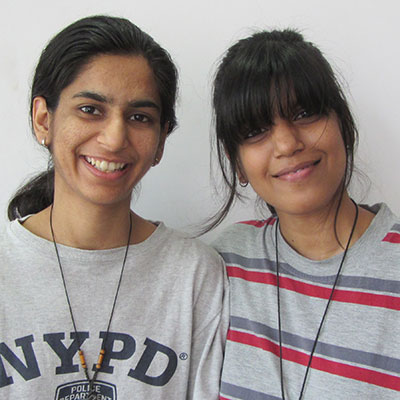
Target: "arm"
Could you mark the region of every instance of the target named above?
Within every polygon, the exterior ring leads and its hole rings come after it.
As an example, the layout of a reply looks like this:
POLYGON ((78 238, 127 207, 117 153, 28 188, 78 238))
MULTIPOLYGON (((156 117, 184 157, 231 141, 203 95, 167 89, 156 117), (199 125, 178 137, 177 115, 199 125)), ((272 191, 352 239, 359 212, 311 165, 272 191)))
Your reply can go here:
MULTIPOLYGON (((219 398, 219 393, 221 370, 222 366, 225 342, 229 319, 229 300, 228 283, 225 271, 225 268, 221 260, 218 266, 219 270, 218 276, 207 280, 207 285, 202 292, 199 299, 196 303, 196 308, 200 307, 204 308, 201 312, 207 311, 207 320, 194 332, 192 342, 192 362, 189 381, 188 399, 201 400, 211 400, 219 398)), ((196 315, 201 311, 197 310, 196 315)))

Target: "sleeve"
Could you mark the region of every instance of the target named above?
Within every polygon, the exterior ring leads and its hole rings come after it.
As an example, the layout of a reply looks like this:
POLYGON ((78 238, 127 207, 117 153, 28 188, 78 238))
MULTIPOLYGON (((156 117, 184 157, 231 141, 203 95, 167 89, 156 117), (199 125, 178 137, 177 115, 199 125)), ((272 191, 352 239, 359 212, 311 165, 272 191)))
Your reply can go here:
POLYGON ((220 258, 218 280, 214 276, 208 277, 206 287, 202 287, 200 298, 196 301, 195 310, 196 314, 206 314, 207 317, 194 333, 192 340, 192 360, 189 381, 188 399, 199 400, 215 400, 219 398, 219 392, 221 372, 226 338, 229 320, 229 293, 228 282, 223 262, 220 258))

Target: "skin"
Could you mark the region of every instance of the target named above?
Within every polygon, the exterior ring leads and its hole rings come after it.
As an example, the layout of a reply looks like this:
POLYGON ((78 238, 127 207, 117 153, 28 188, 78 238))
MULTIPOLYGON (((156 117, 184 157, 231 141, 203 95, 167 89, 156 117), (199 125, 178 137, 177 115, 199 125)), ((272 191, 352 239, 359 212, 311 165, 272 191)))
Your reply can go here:
MULTIPOLYGON (((348 239, 355 216, 355 208, 347 193, 343 195, 336 226, 339 242, 335 239, 334 220, 346 166, 346 154, 336 114, 332 113, 328 116, 316 117, 301 110, 289 121, 277 117, 272 126, 248 137, 239 148, 239 179, 249 181, 253 188, 263 200, 274 207, 279 217, 281 232, 289 244, 301 254, 311 259, 325 259, 341 252, 348 239)), ((360 207, 358 221, 352 243, 356 241, 368 227, 373 217, 372 213, 360 207)))
MULTIPOLYGON (((32 120, 35 132, 39 143, 44 138, 52 154, 55 168, 55 182, 53 222, 57 242, 70 246, 88 249, 101 249, 125 246, 129 224, 130 202, 133 189, 150 168, 161 160, 168 126, 160 126, 161 105, 157 87, 152 71, 142 56, 98 55, 82 68, 76 79, 62 91, 57 108, 53 111, 47 110, 45 98, 39 97, 34 99, 32 120), (108 163, 109 171, 102 171, 90 164, 95 160, 108 163), (113 170, 111 162, 124 168, 113 170)), ((51 241, 49 225, 49 208, 26 220, 24 225, 34 233, 51 241)), ((132 213, 133 223, 132 244, 146 239, 156 229, 153 224, 132 213)))

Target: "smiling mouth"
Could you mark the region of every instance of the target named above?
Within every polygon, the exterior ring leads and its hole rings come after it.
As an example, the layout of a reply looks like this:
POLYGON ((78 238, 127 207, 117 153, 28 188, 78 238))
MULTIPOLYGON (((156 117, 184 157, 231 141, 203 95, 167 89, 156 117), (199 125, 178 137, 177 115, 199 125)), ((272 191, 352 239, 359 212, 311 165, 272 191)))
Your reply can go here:
POLYGON ((128 164, 124 163, 113 162, 109 162, 104 160, 100 160, 85 156, 84 159, 95 168, 100 171, 103 172, 110 173, 123 170, 127 167, 128 164))
POLYGON ((273 176, 273 177, 278 178, 283 176, 287 176, 294 175, 306 169, 317 165, 320 161, 320 159, 317 160, 313 162, 311 162, 305 163, 291 169, 292 168, 285 169, 279 172, 278 174, 274 175, 273 176))

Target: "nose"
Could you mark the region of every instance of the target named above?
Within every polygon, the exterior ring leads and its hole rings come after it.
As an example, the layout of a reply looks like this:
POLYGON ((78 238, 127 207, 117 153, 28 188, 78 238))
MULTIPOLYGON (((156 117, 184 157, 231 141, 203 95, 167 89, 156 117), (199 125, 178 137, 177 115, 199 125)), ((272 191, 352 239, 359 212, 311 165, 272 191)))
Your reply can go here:
POLYGON ((291 156, 300 151, 304 149, 304 145, 301 139, 301 136, 298 127, 294 124, 282 119, 280 119, 275 121, 273 135, 272 135, 274 146, 274 155, 277 157, 287 157, 291 156))
POLYGON ((128 130, 126 122, 122 115, 113 115, 108 118, 97 138, 98 142, 107 150, 112 152, 116 152, 123 149, 127 146, 128 140, 128 130))

